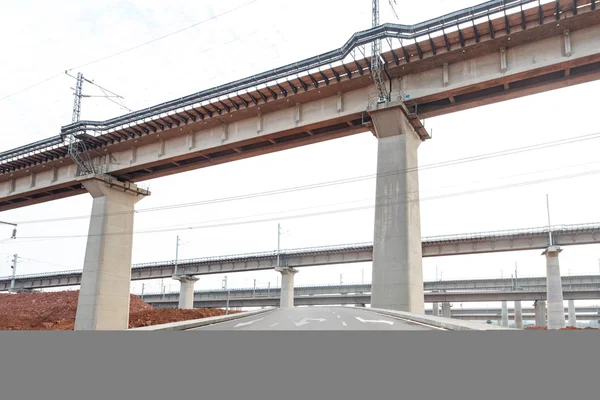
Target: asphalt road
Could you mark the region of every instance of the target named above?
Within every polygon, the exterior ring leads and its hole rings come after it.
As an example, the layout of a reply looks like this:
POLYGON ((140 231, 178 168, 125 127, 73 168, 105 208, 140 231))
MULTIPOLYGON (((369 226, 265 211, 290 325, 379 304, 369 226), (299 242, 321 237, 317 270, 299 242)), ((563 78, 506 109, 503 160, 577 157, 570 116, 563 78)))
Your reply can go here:
POLYGON ((436 330, 436 328, 375 313, 361 308, 345 307, 295 307, 297 308, 277 309, 270 312, 197 328, 191 330, 367 330, 371 331, 386 330, 436 330))

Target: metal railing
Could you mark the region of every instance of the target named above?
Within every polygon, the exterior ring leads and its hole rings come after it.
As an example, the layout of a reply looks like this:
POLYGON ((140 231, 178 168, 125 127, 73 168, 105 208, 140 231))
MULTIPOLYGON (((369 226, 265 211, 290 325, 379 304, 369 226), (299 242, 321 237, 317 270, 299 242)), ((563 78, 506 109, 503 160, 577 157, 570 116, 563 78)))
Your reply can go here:
MULTIPOLYGON (((466 23, 470 23, 502 13, 509 15, 520 11, 520 7, 528 5, 542 5, 552 2, 550 0, 492 0, 475 6, 462 9, 445 15, 412 25, 392 24, 390 23, 355 33, 342 47, 328 52, 261 73, 153 106, 104 121, 79 121, 62 127, 60 137, 73 133, 86 133, 97 135, 118 129, 134 126, 164 114, 183 112, 188 107, 196 108, 230 95, 235 95, 263 85, 273 85, 280 83, 278 80, 310 73, 309 71, 336 64, 341 65, 354 49, 371 44, 374 41, 388 38, 414 40, 432 35, 436 36, 466 23)), ((38 141, 38 142, 0 153, 0 163, 6 157, 18 157, 29 152, 44 141, 38 141)), ((582 1, 580 6, 590 2, 582 1)), ((569 10, 559 10, 564 12, 569 10)))

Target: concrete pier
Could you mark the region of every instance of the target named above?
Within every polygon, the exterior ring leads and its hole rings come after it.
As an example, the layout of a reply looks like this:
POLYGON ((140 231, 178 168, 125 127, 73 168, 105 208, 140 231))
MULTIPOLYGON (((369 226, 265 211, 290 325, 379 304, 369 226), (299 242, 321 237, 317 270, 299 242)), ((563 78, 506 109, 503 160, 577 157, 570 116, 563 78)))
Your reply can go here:
POLYGON ((294 276, 299 270, 289 267, 276 267, 276 270, 282 274, 281 289, 280 308, 285 308, 294 307, 294 276))
POLYGON ((575 327, 577 326, 576 321, 576 312, 574 300, 569 300, 568 303, 568 326, 575 327))
POLYGON ((194 284, 200 279, 192 276, 181 275, 172 276, 174 280, 178 280, 181 283, 179 297, 178 308, 183 309, 194 309, 194 284))
POLYGON ((501 316, 501 325, 505 327, 508 327, 508 308, 507 301, 502 301, 501 316))
POLYGON ((134 218, 134 205, 144 197, 133 184, 114 181, 110 182, 100 176, 82 180, 83 185, 93 198, 92 209, 76 316, 74 330, 122 330, 128 328, 132 251, 132 237, 134 218))
POLYGON ((432 315, 437 317, 438 315, 439 317, 439 303, 433 303, 432 315))
POLYGON ((443 302, 442 305, 442 317, 447 318, 451 318, 451 310, 450 303, 448 302, 443 302))
POLYGON ((523 323, 522 306, 521 301, 515 301, 514 304, 514 316, 515 328, 522 329, 523 327, 523 323))
POLYGON ((559 246, 549 246, 542 254, 546 256, 547 288, 547 303, 548 329, 559 329, 565 327, 564 304, 559 262, 559 254, 561 250, 559 246))
POLYGON ((388 107, 371 112, 378 144, 373 259, 372 282, 372 307, 424 314, 424 301, 420 218, 417 150, 421 141, 399 107, 388 107))
POLYGON ((534 302, 535 314, 535 318, 536 326, 541 327, 545 327, 546 325, 546 302, 543 300, 537 300, 534 302))

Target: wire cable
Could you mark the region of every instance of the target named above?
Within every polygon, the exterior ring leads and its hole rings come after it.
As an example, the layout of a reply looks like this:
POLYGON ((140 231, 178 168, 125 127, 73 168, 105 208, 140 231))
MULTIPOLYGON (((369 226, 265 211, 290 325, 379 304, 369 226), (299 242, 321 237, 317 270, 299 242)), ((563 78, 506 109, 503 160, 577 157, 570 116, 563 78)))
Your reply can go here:
POLYGON ((234 196, 206 200, 195 202, 174 204, 141 209, 133 211, 127 211, 112 213, 106 213, 90 215, 84 215, 34 220, 16 221, 20 225, 39 223, 60 222, 81 219, 94 218, 115 215, 124 215, 134 213, 152 212, 227 202, 288 193, 362 181, 379 177, 391 176, 399 174, 425 170, 456 165, 527 152, 573 143, 600 138, 600 132, 547 142, 546 142, 489 153, 455 159, 431 164, 378 174, 371 174, 312 184, 234 196))

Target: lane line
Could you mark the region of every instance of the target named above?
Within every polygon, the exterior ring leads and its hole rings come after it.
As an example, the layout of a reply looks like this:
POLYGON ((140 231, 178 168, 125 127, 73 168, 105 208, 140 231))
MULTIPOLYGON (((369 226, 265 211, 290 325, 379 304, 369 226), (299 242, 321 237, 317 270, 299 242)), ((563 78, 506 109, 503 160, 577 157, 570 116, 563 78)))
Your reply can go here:
POLYGON ((348 326, 347 325, 347 323, 343 321, 341 322, 344 327, 348 326))
POLYGON ((273 327, 279 324, 277 321, 276 323, 275 323, 269 326, 272 327, 273 327))
POLYGON ((393 316, 372 311, 370 311, 370 312, 389 318, 401 320, 410 323, 419 325, 438 330, 447 331, 449 330, 444 328, 434 326, 419 322, 403 318, 397 316, 393 316))
POLYGON ((336 316, 339 318, 341 318, 341 316, 339 315, 336 316))

